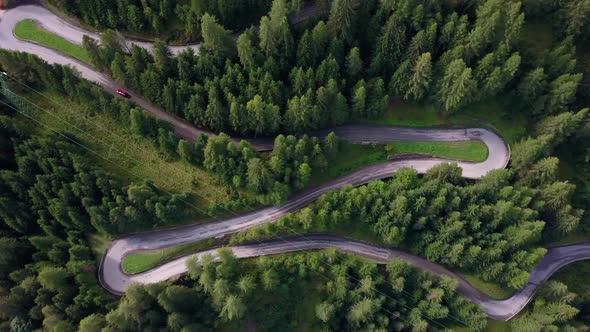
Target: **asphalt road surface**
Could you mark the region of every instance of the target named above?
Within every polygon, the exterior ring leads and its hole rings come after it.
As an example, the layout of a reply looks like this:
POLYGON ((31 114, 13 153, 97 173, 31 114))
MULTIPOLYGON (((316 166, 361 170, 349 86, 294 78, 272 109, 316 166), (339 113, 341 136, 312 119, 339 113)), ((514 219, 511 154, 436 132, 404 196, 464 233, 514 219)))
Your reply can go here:
MULTIPOLYGON (((215 249, 197 253, 174 260, 144 273, 132 275, 125 274, 121 268, 121 260, 133 251, 160 249, 214 237, 219 237, 269 222, 275 221, 285 214, 302 208, 323 194, 347 185, 358 186, 373 180, 389 177, 400 168, 411 167, 422 173, 438 164, 452 161, 447 159, 424 157, 408 157, 366 167, 351 174, 307 190, 279 206, 268 207, 257 211, 205 224, 191 225, 131 235, 112 242, 103 258, 98 275, 103 286, 115 294, 122 294, 131 282, 151 283, 169 279, 186 272, 185 261, 189 256, 216 255, 215 249)), ((521 311, 532 298, 536 290, 554 273, 565 265, 590 258, 590 242, 551 248, 539 264, 531 271, 528 283, 513 296, 505 300, 494 300, 477 290, 458 275, 437 264, 401 250, 379 247, 351 239, 329 235, 316 234, 279 238, 252 244, 231 247, 235 255, 242 258, 335 247, 342 251, 367 258, 378 263, 386 263, 390 258, 399 257, 418 267, 436 274, 449 276, 459 281, 458 292, 482 306, 490 318, 502 320, 508 320, 521 311)), ((510 157, 509 148, 501 138, 490 130, 477 128, 449 129, 418 129, 372 126, 349 125, 311 133, 309 135, 324 136, 332 130, 340 137, 355 143, 382 143, 394 141, 455 141, 478 140, 486 144, 489 152, 488 159, 480 163, 457 161, 466 178, 477 179, 492 170, 506 167, 510 157)), ((121 86, 90 67, 65 55, 33 43, 18 40, 13 34, 14 26, 21 20, 30 19, 38 21, 44 28, 80 45, 84 33, 98 39, 98 34, 85 31, 63 20, 44 8, 36 5, 25 5, 0 12, 0 48, 33 53, 50 63, 69 65, 77 69, 81 76, 100 85, 111 93, 121 86)), ((201 134, 215 135, 208 131, 197 127, 156 107, 128 88, 131 95, 131 100, 157 117, 172 124, 177 134, 184 138, 194 140, 201 134)), ((272 138, 260 138, 248 140, 259 151, 272 149, 272 138)), ((188 47, 198 52, 199 44, 170 48, 175 54, 188 47)), ((143 42, 130 41, 135 44, 151 49, 151 44, 143 42)), ((306 9, 304 15, 312 15, 313 11, 306 9)))

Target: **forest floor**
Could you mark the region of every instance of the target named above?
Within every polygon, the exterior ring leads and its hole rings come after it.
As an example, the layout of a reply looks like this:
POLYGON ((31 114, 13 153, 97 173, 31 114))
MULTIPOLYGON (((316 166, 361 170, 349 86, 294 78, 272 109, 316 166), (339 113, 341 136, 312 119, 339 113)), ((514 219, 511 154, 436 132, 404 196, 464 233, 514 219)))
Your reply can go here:
POLYGON ((16 25, 14 32, 17 38, 35 42, 70 56, 87 64, 91 65, 91 61, 87 52, 84 48, 42 28, 35 22, 31 20, 23 20, 16 25))

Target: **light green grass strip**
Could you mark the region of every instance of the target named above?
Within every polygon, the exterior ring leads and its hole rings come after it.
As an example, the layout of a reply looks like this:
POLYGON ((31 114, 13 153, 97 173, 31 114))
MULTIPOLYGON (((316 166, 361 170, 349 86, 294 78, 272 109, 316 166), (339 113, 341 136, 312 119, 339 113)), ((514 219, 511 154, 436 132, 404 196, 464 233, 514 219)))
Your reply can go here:
POLYGON ((15 34, 18 38, 35 42, 68 55, 83 62, 91 65, 91 61, 89 55, 83 47, 67 40, 40 27, 38 24, 31 20, 24 20, 17 23, 14 30, 15 34))
POLYGON ((390 154, 397 154, 414 153, 430 155, 434 156, 468 161, 481 162, 487 159, 488 155, 487 147, 482 142, 476 141, 464 141, 460 142, 395 142, 387 145, 387 149, 390 154))
POLYGON ((144 252, 138 252, 132 253, 124 257, 122 263, 122 268, 124 272, 131 274, 141 273, 160 265, 177 257, 193 253, 211 247, 215 245, 215 239, 207 239, 201 241, 154 251, 144 252))
POLYGON ((510 288, 506 287, 500 285, 495 283, 482 280, 478 275, 465 273, 461 273, 462 277, 471 284, 471 285, 492 298, 500 300, 508 298, 514 294, 514 290, 510 288))
POLYGON ((395 126, 424 127, 439 126, 441 125, 480 126, 479 122, 483 121, 492 125, 496 128, 504 139, 510 144, 514 143, 525 136, 528 123, 528 119, 521 113, 510 113, 508 117, 503 115, 507 112, 503 111, 512 107, 509 100, 502 103, 493 99, 488 99, 468 106, 463 109, 451 114, 440 112, 438 108, 431 104, 420 105, 407 103, 399 100, 392 102, 389 108, 382 118, 368 121, 368 122, 377 124, 395 126))
POLYGON ((341 144, 339 153, 330 161, 327 169, 322 172, 314 172, 311 181, 312 184, 317 184, 349 174, 356 170, 366 166, 382 162, 387 160, 387 155, 412 154, 421 154, 452 159, 478 162, 485 161, 488 156, 488 151, 486 145, 478 141, 446 142, 396 142, 385 145, 380 144, 362 145, 357 145, 344 141, 341 144))

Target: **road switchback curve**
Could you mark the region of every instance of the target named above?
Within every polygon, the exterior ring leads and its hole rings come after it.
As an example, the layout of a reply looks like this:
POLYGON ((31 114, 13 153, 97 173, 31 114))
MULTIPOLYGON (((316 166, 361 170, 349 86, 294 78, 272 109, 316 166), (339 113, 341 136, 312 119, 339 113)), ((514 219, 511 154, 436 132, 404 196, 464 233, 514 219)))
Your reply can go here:
MULTIPOLYGON (((409 167, 423 173, 439 163, 456 162, 463 170, 463 176, 472 179, 478 179, 490 171, 506 167, 510 158, 510 149, 503 139, 491 130, 478 128, 440 128, 424 129, 353 125, 348 125, 310 133, 315 136, 324 136, 331 130, 338 136, 354 143, 385 143, 395 141, 456 141, 479 140, 487 146, 489 153, 485 162, 476 163, 428 157, 412 157, 397 159, 366 167, 348 175, 302 192, 282 205, 264 208, 260 210, 217 222, 197 224, 130 235, 112 242, 104 256, 99 269, 99 279, 104 287, 115 294, 122 294, 131 283, 151 283, 166 280, 186 272, 185 262, 188 257, 208 254, 217 255, 215 248, 176 259, 143 273, 132 275, 125 274, 120 267, 124 256, 136 251, 160 249, 233 233, 276 220, 288 213, 296 211, 312 202, 321 195, 348 185, 357 186, 365 184, 372 180, 387 178, 400 169, 409 167)), ((380 264, 396 257, 401 258, 422 269, 440 275, 450 276, 459 282, 458 292, 482 306, 491 319, 508 320, 520 312, 533 297, 536 290, 554 273, 567 264, 590 258, 590 242, 551 248, 537 266, 531 271, 528 283, 513 296, 505 300, 495 300, 480 292, 458 275, 437 264, 415 255, 397 249, 383 248, 356 240, 324 234, 314 234, 278 238, 257 243, 230 247, 237 257, 244 258, 334 247, 344 252, 361 256, 380 264)), ((84 34, 97 39, 99 34, 86 31, 65 21, 41 6, 33 5, 24 5, 8 10, 0 10, 0 48, 35 54, 47 62, 71 66, 77 70, 81 76, 102 86, 106 91, 113 93, 120 86, 105 75, 70 57, 40 45, 17 39, 13 33, 14 27, 19 21, 30 19, 40 23, 44 28, 80 45, 84 34)), ((139 95, 131 91, 131 100, 157 117, 170 123, 180 137, 193 140, 201 134, 215 135, 205 129, 197 128, 188 122, 153 105, 139 95)), ((259 152, 272 149, 272 137, 248 140, 259 152)), ((174 55, 188 47, 198 52, 199 44, 171 47, 174 55)), ((130 43, 151 49, 151 43, 132 41, 130 43)), ((312 15, 313 11, 307 10, 304 15, 312 15)))

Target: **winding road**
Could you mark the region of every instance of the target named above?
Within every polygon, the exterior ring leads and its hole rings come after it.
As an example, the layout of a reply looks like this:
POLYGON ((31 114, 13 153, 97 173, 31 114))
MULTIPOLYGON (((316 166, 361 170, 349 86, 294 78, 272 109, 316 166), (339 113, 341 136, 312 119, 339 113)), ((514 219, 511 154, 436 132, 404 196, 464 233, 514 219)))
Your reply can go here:
MULTIPOLYGON (((197 224, 130 235, 112 242, 106 252, 99 270, 99 277, 103 286, 113 293, 122 294, 131 283, 151 283, 169 279, 186 272, 185 262, 188 257, 209 254, 216 255, 216 248, 176 259, 146 272, 133 275, 125 274, 121 268, 122 259, 133 251, 160 249, 238 232, 248 228, 277 220, 287 213, 299 210, 323 194, 347 185, 360 186, 372 180, 387 178, 400 169, 410 167, 422 173, 439 163, 456 162, 463 170, 463 177, 477 179, 492 170, 506 167, 510 158, 510 150, 502 138, 489 129, 473 128, 449 129, 419 129, 373 126, 349 125, 330 129, 340 137, 355 143, 382 143, 394 141, 456 141, 479 140, 487 146, 489 153, 485 162, 477 163, 427 157, 411 157, 389 161, 366 167, 351 174, 305 191, 279 206, 268 207, 254 212, 205 224, 197 224)), ((458 275, 437 264, 415 255, 397 249, 383 248, 351 239, 329 235, 316 234, 279 238, 258 243, 230 247, 236 256, 243 258, 333 247, 345 252, 361 256, 382 264, 395 257, 402 258, 415 266, 436 274, 449 276, 459 281, 458 292, 482 306, 491 319, 508 320, 520 312, 533 297, 536 290, 554 273, 565 265, 590 258, 590 243, 586 243, 550 248, 546 255, 530 274, 529 282, 513 296, 505 300, 495 300, 480 292, 458 275)), ((33 53, 51 63, 69 65, 77 69, 81 76, 100 85, 112 93, 120 86, 106 76, 67 56, 37 44, 19 40, 13 34, 14 27, 20 20, 29 19, 37 21, 46 29, 80 45, 84 33, 98 39, 98 34, 88 32, 70 24, 41 6, 25 5, 0 12, 0 48, 33 53)), ((177 134, 184 138, 193 140, 201 134, 213 135, 213 133, 195 127, 189 123, 158 108, 131 91, 132 100, 155 116, 172 124, 177 134)), ((259 151, 272 149, 272 138, 250 140, 251 144, 259 151)), ((175 54, 188 47, 198 51, 198 45, 170 48, 175 54)), ((311 135, 324 136, 328 130, 311 133, 311 135)), ((151 44, 133 41, 138 45, 151 48, 151 44)))

